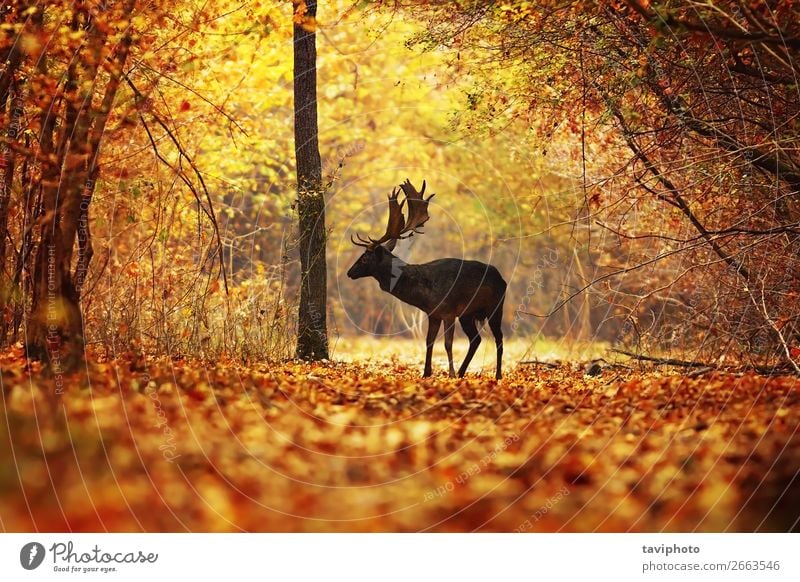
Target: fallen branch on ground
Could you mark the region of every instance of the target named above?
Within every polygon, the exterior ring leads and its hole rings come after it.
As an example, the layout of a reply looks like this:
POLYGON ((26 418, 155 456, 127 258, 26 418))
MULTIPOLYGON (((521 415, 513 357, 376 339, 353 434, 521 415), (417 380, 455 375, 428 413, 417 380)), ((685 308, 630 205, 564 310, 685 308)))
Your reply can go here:
MULTIPOLYGON (((610 351, 628 356, 636 360, 649 362, 658 365, 669 365, 678 367, 699 368, 693 372, 694 376, 711 371, 721 370, 724 367, 720 364, 714 364, 706 362, 668 358, 654 357, 618 349, 613 349, 610 351)), ((778 364, 770 366, 763 366, 751 364, 744 364, 740 366, 728 366, 726 369, 733 372, 751 370, 764 375, 795 375, 796 373, 793 367, 786 364, 778 364)))
POLYGON ((613 352, 625 355, 637 360, 650 362, 661 365, 669 365, 683 367, 691 367, 700 368, 702 367, 717 368, 718 366, 704 362, 693 361, 667 358, 654 357, 618 349, 612 349, 613 352))
POLYGON ((558 363, 547 362, 536 360, 525 360, 518 363, 520 365, 541 365, 546 367, 556 369, 562 365, 558 363))

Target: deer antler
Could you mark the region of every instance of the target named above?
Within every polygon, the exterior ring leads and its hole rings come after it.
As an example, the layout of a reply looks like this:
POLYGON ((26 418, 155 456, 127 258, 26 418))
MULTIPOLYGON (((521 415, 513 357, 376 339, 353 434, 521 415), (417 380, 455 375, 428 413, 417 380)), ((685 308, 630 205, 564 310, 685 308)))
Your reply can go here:
POLYGON ((427 183, 423 181, 422 191, 418 192, 408 179, 400 187, 406 196, 403 201, 397 201, 400 190, 394 188, 388 198, 389 204, 389 216, 386 230, 383 236, 376 240, 371 237, 365 239, 356 233, 358 241, 354 240, 351 234, 351 242, 356 245, 368 248, 373 248, 385 243, 385 247, 391 251, 399 239, 404 238, 404 234, 411 236, 415 233, 422 234, 418 230, 430 217, 428 213, 428 204, 433 194, 425 200, 423 196, 427 183), (406 221, 401 208, 408 201, 408 220, 406 221))
POLYGON ((397 239, 404 229, 405 221, 402 211, 402 207, 403 203, 398 201, 399 190, 394 188, 388 198, 389 206, 389 214, 386 231, 382 237, 376 240, 369 237, 374 247, 390 240, 397 239))
POLYGON ((426 188, 426 182, 424 179, 421 191, 417 191, 411 183, 409 178, 400 186, 404 192, 408 203, 409 213, 409 218, 402 233, 410 232, 409 236, 412 236, 415 232, 421 234, 417 229, 424 225, 429 219, 428 208, 428 204, 435 194, 431 194, 426 200, 423 196, 426 188))
MULTIPOLYGON (((398 201, 399 190, 394 188, 388 198, 389 206, 389 215, 386 230, 383 236, 376 240, 369 236, 366 240, 357 233, 358 242, 351 237, 351 241, 358 246, 362 246, 368 248, 374 248, 389 241, 396 241, 400 236, 403 231, 405 224, 405 219, 402 212, 402 207, 405 201, 401 202, 398 201)), ((389 251, 395 244, 391 244, 391 248, 387 245, 389 251)))

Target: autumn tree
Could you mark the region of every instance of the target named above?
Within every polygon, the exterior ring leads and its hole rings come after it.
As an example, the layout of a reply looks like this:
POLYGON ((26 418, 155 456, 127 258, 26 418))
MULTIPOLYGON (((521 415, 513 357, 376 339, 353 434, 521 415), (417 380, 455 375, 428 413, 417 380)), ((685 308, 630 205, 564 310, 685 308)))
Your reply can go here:
POLYGON ((31 302, 26 323, 26 344, 31 355, 68 368, 82 354, 83 344, 80 298, 93 253, 89 219, 89 211, 100 168, 101 145, 130 52, 134 28, 132 24, 137 8, 135 0, 116 3, 52 2, 44 5, 17 1, 3 7, 5 43, 8 59, 1 84, 5 108, 6 146, 20 156, 6 156, 1 215, 4 244, 8 236, 8 203, 15 179, 24 191, 22 207, 14 210, 25 222, 13 272, 8 269, 5 244, 0 248, 6 321, 9 314, 9 302, 18 290, 23 272, 29 269, 31 302), (17 130, 23 117, 27 127, 23 141, 17 130), (15 94, 8 100, 8 88, 13 88, 15 94))
POLYGON ((297 211, 299 219, 299 247, 301 267, 300 297, 296 354, 300 359, 328 359, 327 321, 327 276, 325 250, 326 245, 324 188, 322 181, 322 167, 318 142, 317 98, 316 93, 316 23, 317 1, 294 1, 294 99, 295 145, 297 181, 297 211))

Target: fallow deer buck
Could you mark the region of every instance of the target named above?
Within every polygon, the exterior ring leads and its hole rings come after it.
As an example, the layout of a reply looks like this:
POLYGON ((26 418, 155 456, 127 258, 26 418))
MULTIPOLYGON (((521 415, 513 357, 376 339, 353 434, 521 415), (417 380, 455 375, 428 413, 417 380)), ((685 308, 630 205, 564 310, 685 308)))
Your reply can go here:
POLYGON ((507 284, 494 266, 477 261, 445 258, 422 264, 407 264, 391 252, 397 241, 421 233, 419 229, 429 220, 428 206, 433 194, 425 200, 425 180, 420 192, 407 180, 400 187, 405 195, 404 201, 398 201, 399 190, 395 187, 389 197, 389 216, 386 231, 379 239, 367 238, 350 239, 354 244, 365 248, 364 252, 347 273, 351 280, 371 276, 378 281, 380 288, 401 300, 422 310, 428 315, 427 347, 424 373, 426 377, 432 374, 431 362, 433 346, 443 321, 445 328, 445 348, 448 356, 450 377, 455 376, 452 349, 455 319, 459 319, 462 328, 469 339, 469 349, 457 375, 462 378, 481 341, 476 322, 487 319, 495 340, 497 352, 496 378, 501 379, 503 346, 502 313, 507 284), (408 211, 408 220, 403 213, 404 203, 408 211))

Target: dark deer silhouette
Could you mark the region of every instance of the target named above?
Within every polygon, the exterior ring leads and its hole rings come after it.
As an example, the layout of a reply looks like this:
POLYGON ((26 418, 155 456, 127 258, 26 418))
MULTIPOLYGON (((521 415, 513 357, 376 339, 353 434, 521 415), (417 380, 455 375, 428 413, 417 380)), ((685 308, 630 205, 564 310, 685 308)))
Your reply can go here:
POLYGON ((428 315, 427 347, 424 376, 432 375, 431 361, 433 346, 443 321, 445 326, 445 348, 448 356, 450 377, 455 375, 452 350, 455 321, 457 317, 469 341, 468 351, 457 375, 462 378, 481 341, 477 323, 487 319, 495 339, 497 352, 496 378, 501 379, 503 346, 502 313, 507 284, 494 266, 477 261, 446 258, 423 264, 407 264, 392 253, 397 240, 421 233, 418 229, 429 219, 428 204, 433 195, 425 199, 424 194, 426 185, 423 180, 422 190, 418 192, 407 179, 400 187, 406 196, 402 202, 398 201, 399 190, 395 188, 389 197, 389 218, 385 234, 380 239, 362 238, 359 234, 357 242, 351 237, 351 242, 366 249, 347 274, 352 279, 370 276, 378 281, 380 288, 406 303, 419 308, 428 315), (402 210, 404 203, 409 211, 407 221, 402 210))

